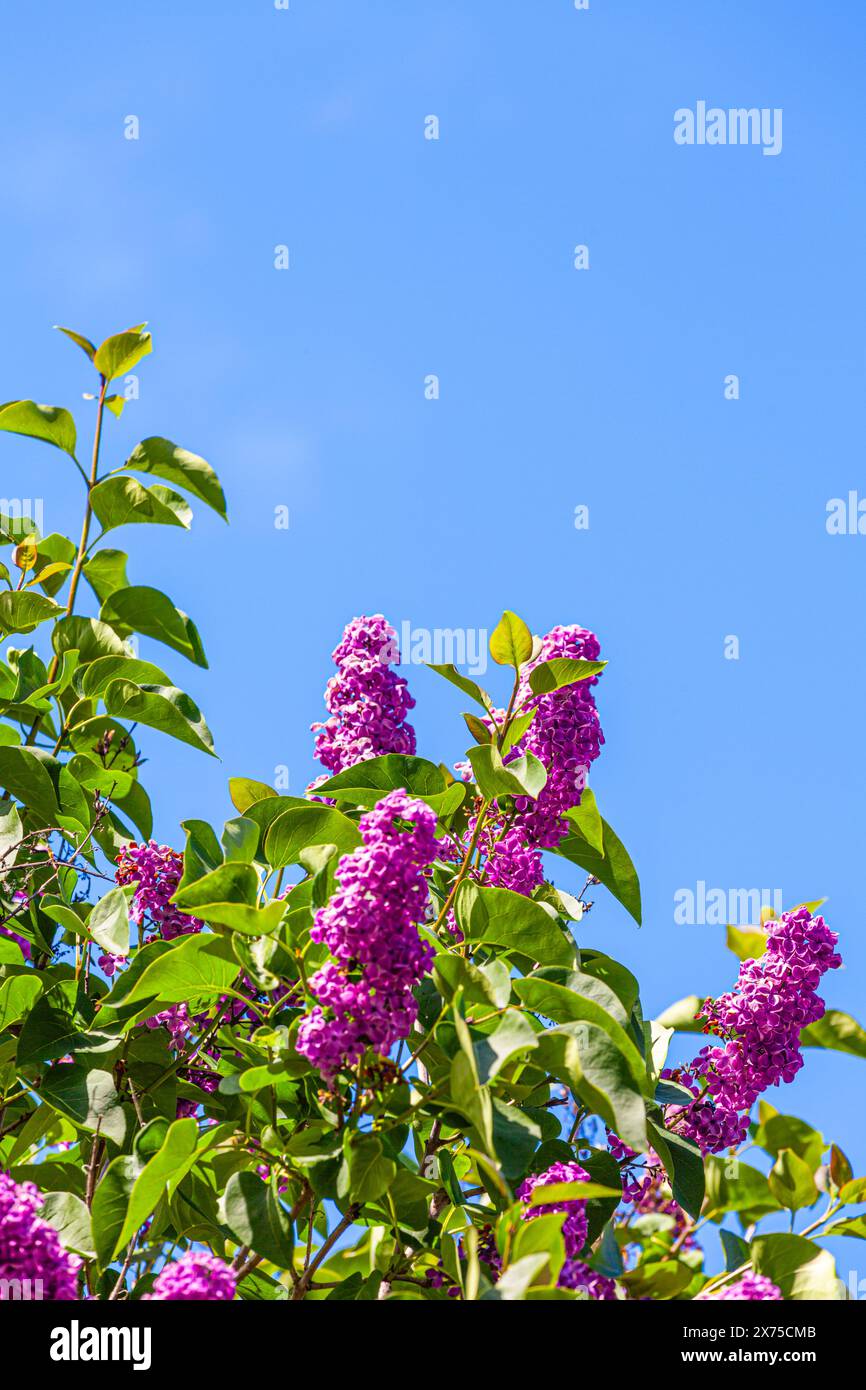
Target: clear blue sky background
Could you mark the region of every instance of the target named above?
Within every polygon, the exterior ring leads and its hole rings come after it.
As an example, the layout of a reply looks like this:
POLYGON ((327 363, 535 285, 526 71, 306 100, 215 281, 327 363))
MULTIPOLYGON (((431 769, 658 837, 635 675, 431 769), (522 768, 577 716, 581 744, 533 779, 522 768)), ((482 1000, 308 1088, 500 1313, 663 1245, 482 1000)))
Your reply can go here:
MULTIPOLYGON (((592 778, 600 803, 637 861, 646 905, 641 932, 602 890, 582 938, 626 961, 641 977, 648 1013, 689 992, 720 992, 736 974, 720 928, 676 926, 672 895, 702 879, 712 887, 781 887, 787 904, 824 895, 847 960, 824 990, 830 1004, 863 1015, 864 576, 866 537, 827 535, 826 500, 866 486, 862 458, 864 171, 861 98, 866 16, 855 0, 733 0, 715 8, 685 0, 594 0, 585 14, 565 0, 293 0, 287 13, 265 0, 166 0, 109 9, 50 1, 17 11, 5 26, 0 118, 4 322, 0 342, 0 395, 71 405, 88 431, 88 364, 50 325, 64 322, 95 338, 147 318, 157 347, 140 369, 141 399, 108 426, 109 457, 118 463, 139 437, 162 433, 211 460, 230 494, 231 528, 199 506, 192 532, 131 528, 114 541, 130 551, 132 582, 159 583, 201 626, 212 668, 202 673, 169 654, 169 667, 205 709, 223 761, 219 764, 153 735, 146 740, 161 837, 179 844, 178 819, 231 815, 224 782, 235 773, 270 780, 284 763, 297 793, 314 772, 308 723, 319 716, 329 654, 349 616, 376 610, 419 627, 491 628, 504 605, 519 610, 536 630, 576 620, 598 631, 610 665, 598 697, 608 744, 592 778), (783 153, 774 159, 751 147, 679 148, 672 139, 675 109, 707 104, 783 108, 783 153), (590 246, 590 271, 572 269, 574 244, 590 246), (741 400, 724 400, 725 374, 740 374, 741 400), (290 246, 291 270, 274 270, 274 245, 290 246), (426 374, 440 375, 441 399, 424 400, 426 374), (740 637, 740 661, 723 659, 725 635, 740 637), (590 531, 574 530, 576 505, 590 506, 590 531), (422 138, 428 114, 441 119, 439 142, 422 138), (127 115, 140 117, 140 140, 123 138, 127 115), (290 507, 290 530, 274 529, 277 505, 290 507)), ((774 1102, 822 1127, 866 1171, 865 1063, 810 1051, 806 1073, 774 1102)), ((46 528, 76 531, 80 484, 59 453, 6 436, 0 439, 0 493, 45 498, 46 528)), ((427 671, 409 668, 421 751, 451 761, 464 751, 460 695, 427 671)))

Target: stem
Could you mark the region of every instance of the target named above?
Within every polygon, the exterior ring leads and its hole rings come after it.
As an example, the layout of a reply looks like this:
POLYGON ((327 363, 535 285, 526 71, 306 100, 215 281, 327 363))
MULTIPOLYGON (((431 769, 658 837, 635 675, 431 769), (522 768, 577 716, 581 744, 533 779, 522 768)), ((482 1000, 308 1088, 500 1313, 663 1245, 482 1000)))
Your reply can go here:
MULTIPOLYGON (((80 540, 75 562, 71 573, 68 597, 64 616, 70 616, 73 611, 81 575, 87 552, 90 527, 92 519, 92 491, 97 482, 105 400, 108 384, 107 379, 101 375, 90 474, 87 480, 87 498, 80 540)), ((52 682, 57 676, 61 661, 60 655, 56 652, 48 669, 47 682, 52 682)), ((36 736, 42 716, 38 715, 34 721, 27 738, 25 746, 31 746, 36 736)))
POLYGON ((293 1295, 293 1301, 298 1301, 304 1298, 315 1271, 319 1267, 342 1234, 353 1224, 360 1210, 360 1205, 352 1204, 341 1220, 323 1243, 312 1261, 299 1280, 293 1295))
POLYGON ((484 800, 478 814, 470 842, 456 877, 447 897, 431 929, 435 933, 442 924, 451 908, 456 897, 457 891, 467 872, 481 833, 487 813, 491 804, 489 800, 484 800))

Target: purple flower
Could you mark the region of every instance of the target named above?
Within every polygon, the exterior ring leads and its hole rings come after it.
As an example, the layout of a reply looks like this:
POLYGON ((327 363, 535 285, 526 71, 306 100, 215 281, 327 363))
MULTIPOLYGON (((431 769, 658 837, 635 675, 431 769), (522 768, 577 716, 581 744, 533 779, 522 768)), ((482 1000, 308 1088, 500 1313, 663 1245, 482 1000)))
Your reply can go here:
POLYGON ((310 726, 316 734, 315 755, 331 776, 364 760, 390 753, 414 754, 416 746, 414 728, 404 721, 415 702, 408 692, 407 681, 390 667, 400 661, 396 632, 380 613, 371 617, 356 617, 346 626, 340 643, 332 654, 339 670, 326 685, 325 704, 330 716, 326 722, 310 726))
POLYGON ((17 1284, 27 1281, 21 1296, 48 1301, 68 1301, 78 1299, 77 1276, 81 1262, 66 1252, 55 1229, 37 1215, 43 1199, 37 1187, 31 1183, 18 1184, 6 1173, 0 1173, 0 1301, 13 1296, 11 1291, 17 1284))
POLYGON ((358 822, 363 843, 354 853, 343 856, 338 867, 339 890, 316 915, 310 938, 327 946, 332 958, 309 981, 310 990, 318 1002, 299 1028, 297 1047, 330 1082, 341 1066, 355 1064, 369 1047, 385 1055, 396 1040, 407 1037, 418 1014, 412 988, 429 968, 433 950, 419 938, 415 923, 424 919, 429 893, 424 873, 437 854, 436 815, 422 802, 397 789, 389 793, 358 822))
POLYGON ((523 710, 534 709, 535 715, 519 745, 518 753, 533 753, 547 768, 547 782, 536 800, 518 798, 519 821, 525 844, 544 849, 556 848, 566 833, 565 812, 579 805, 591 763, 597 758, 604 740, 592 690, 599 678, 594 676, 540 696, 533 696, 529 682, 530 673, 541 663, 557 658, 577 660, 597 660, 600 650, 598 639, 593 633, 577 625, 554 627, 543 639, 538 657, 523 668, 519 695, 523 710))
POLYGON ((532 1206, 528 1205, 537 1188, 553 1184, 574 1183, 589 1181, 590 1174, 577 1162, 556 1162, 543 1172, 528 1176, 516 1191, 517 1199, 524 1203, 523 1219, 529 1220, 544 1214, 566 1212, 566 1218, 562 1228, 567 1258, 572 1261, 579 1254, 585 1243, 587 1234, 586 1202, 575 1199, 532 1206))
MULTIPOLYGON (((547 781, 538 799, 516 797, 516 814, 509 819, 494 805, 479 841, 485 882, 530 897, 543 881, 542 849, 555 849, 567 832, 566 812, 579 805, 591 762, 598 756, 604 740, 592 692, 597 676, 540 696, 533 695, 529 681, 530 673, 542 662, 556 658, 595 660, 601 651, 596 636, 577 625, 552 629, 543 639, 538 657, 523 668, 519 693, 520 708, 535 715, 524 736, 503 759, 507 763, 527 752, 540 759, 547 771, 547 781)), ((469 764, 456 764, 460 777, 471 777, 469 764)), ((471 820, 463 839, 464 850, 472 834, 475 822, 471 820)), ((504 711, 495 711, 497 724, 504 718, 504 711)))
POLYGON ((188 1251, 175 1262, 165 1267, 156 1280, 149 1298, 154 1301, 229 1301, 234 1299, 236 1290, 236 1275, 229 1266, 209 1252, 188 1251))
POLYGON ((768 1277, 747 1272, 742 1279, 718 1292, 698 1296, 707 1300, 730 1301, 782 1301, 781 1291, 768 1277))
POLYGON ((562 1267, 557 1282, 558 1287, 576 1290, 584 1290, 589 1299, 600 1301, 614 1301, 618 1298, 616 1284, 614 1280, 593 1270, 586 1264, 577 1260, 566 1260, 562 1267))
POLYGON ((182 912, 169 902, 180 884, 183 872, 183 857, 171 848, 151 840, 142 844, 131 844, 124 846, 117 859, 116 881, 119 886, 134 882, 137 886, 132 899, 130 917, 139 925, 147 923, 157 930, 166 941, 184 934, 197 933, 204 925, 199 919, 182 912))
POLYGON ((824 973, 842 964, 835 948, 838 938, 819 917, 802 907, 770 922, 764 956, 742 961, 735 990, 704 1003, 701 1012, 708 1020, 707 1027, 721 1037, 724 1046, 704 1047, 688 1067, 661 1074, 681 1082, 696 1096, 694 1103, 668 1108, 668 1121, 707 1152, 716 1152, 743 1142, 748 1131, 748 1114, 755 1100, 768 1087, 791 1081, 803 1065, 800 1043, 801 1028, 822 1018, 825 1004, 815 991, 824 973))

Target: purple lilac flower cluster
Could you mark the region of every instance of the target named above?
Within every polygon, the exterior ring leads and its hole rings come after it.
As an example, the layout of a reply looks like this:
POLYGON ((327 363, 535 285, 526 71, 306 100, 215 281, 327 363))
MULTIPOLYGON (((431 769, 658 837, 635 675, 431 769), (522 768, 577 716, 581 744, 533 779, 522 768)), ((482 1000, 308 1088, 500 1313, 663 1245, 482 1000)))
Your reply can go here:
POLYGON ((408 692, 406 680, 392 669, 391 663, 400 663, 396 632, 381 614, 355 618, 346 626, 341 641, 332 654, 339 671, 327 681, 325 703, 330 716, 327 721, 315 723, 310 727, 316 734, 315 755, 331 776, 364 760, 389 753, 414 754, 416 748, 415 731, 405 718, 415 702, 408 692))
POLYGON ((517 1190, 516 1196, 524 1205, 523 1219, 531 1219, 540 1215, 565 1211, 566 1218, 562 1228, 566 1257, 558 1278, 558 1287, 576 1290, 582 1288, 590 1299, 608 1301, 618 1298, 615 1281, 593 1270, 584 1262, 577 1258, 586 1242, 588 1227, 585 1201, 571 1200, 527 1206, 537 1188, 556 1184, 590 1181, 590 1174, 577 1162, 555 1162, 545 1172, 529 1175, 517 1190))
MULTIPOLYGON (((538 664, 556 658, 596 660, 601 649, 595 634, 577 625, 555 627, 542 640, 539 655, 522 669, 517 705, 535 715, 524 736, 505 758, 506 763, 528 752, 543 762, 549 776, 538 799, 516 798, 516 815, 510 823, 495 809, 489 817, 481 842, 486 883, 530 896, 544 879, 541 850, 556 848, 568 830, 564 813, 579 805, 589 769, 604 741, 592 689, 599 679, 595 676, 541 696, 533 695, 528 679, 538 664)), ((457 764, 461 776, 471 777, 470 765, 457 764)), ((504 712, 496 711, 497 720, 504 718, 504 712)), ((470 824, 467 835, 475 828, 470 824)))
POLYGON ((540 696, 532 695, 529 677, 538 664, 557 658, 576 660, 598 660, 601 646, 593 633, 577 625, 554 627, 542 640, 539 655, 522 669, 519 699, 522 709, 535 711, 535 715, 520 744, 519 752, 534 754, 547 769, 547 781, 537 800, 521 799, 519 822, 526 843, 544 849, 556 848, 566 833, 565 814, 580 803, 590 765, 598 756, 604 740, 592 690, 599 678, 594 676, 540 696))
POLYGON ((363 844, 341 860, 337 870, 340 888, 325 907, 318 910, 310 937, 327 947, 333 959, 311 977, 308 987, 318 1002, 299 1028, 297 1046, 330 1083, 341 1066, 356 1063, 369 1046, 384 1055, 396 1040, 407 1037, 418 1013, 412 990, 432 962, 432 948, 420 940, 415 924, 424 919, 428 898, 425 870, 437 855, 436 816, 423 802, 409 797, 402 789, 389 793, 358 822, 363 844))
POLYGON ((558 1287, 575 1290, 583 1290, 589 1299, 599 1301, 614 1301, 618 1299, 617 1287, 614 1280, 592 1269, 580 1260, 567 1260, 563 1266, 558 1279, 558 1287))
POLYGON ((565 1212, 566 1218, 562 1228, 567 1258, 572 1261, 579 1254, 585 1244, 588 1226, 585 1201, 572 1200, 529 1206, 534 1192, 540 1187, 589 1181, 589 1174, 578 1162, 556 1162, 543 1172, 532 1174, 525 1179, 516 1192, 516 1198, 524 1204, 523 1218, 527 1220, 546 1214, 565 1212))
POLYGON ((78 1299, 78 1272, 81 1262, 65 1251, 56 1230, 37 1215, 43 1200, 37 1187, 31 1183, 18 1184, 6 1173, 0 1173, 0 1300, 12 1295, 13 1281, 30 1281, 30 1297, 53 1301, 68 1301, 78 1299))
POLYGON ((188 1251, 172 1264, 166 1266, 154 1282, 153 1291, 148 1297, 153 1301, 229 1301, 234 1299, 236 1290, 236 1277, 234 1271, 221 1260, 208 1252, 188 1251))
POLYGON ((791 1081, 803 1065, 799 1039, 802 1028, 822 1018, 826 1006, 816 991, 823 974, 842 965, 835 948, 839 937, 828 928, 822 916, 813 916, 807 907, 800 907, 771 922, 763 957, 742 962, 734 990, 704 1004, 701 1012, 708 1021, 707 1027, 725 1041, 723 1046, 705 1047, 688 1067, 662 1074, 682 1082, 697 1098, 689 1105, 669 1108, 668 1119, 680 1132, 694 1140, 706 1154, 743 1142, 748 1131, 748 1114, 755 1100, 768 1087, 791 1081))
POLYGON ((698 1296, 715 1301, 782 1301, 781 1291, 768 1277, 748 1272, 741 1279, 718 1292, 698 1296))
POLYGON ((693 1249, 696 1243, 688 1231, 692 1223, 671 1194, 668 1176, 658 1155, 651 1148, 647 1151, 644 1164, 636 1167, 637 1152, 624 1143, 615 1133, 607 1129, 608 1150, 621 1168, 624 1204, 633 1207, 633 1214, 639 1216, 651 1214, 669 1216, 674 1222, 672 1235, 681 1250, 693 1249))
POLYGON ((171 940, 181 935, 199 932, 204 924, 198 919, 182 912, 170 902, 180 883, 183 872, 183 857, 171 848, 151 840, 145 843, 125 845, 117 858, 116 881, 118 885, 136 884, 130 911, 131 919, 139 925, 151 925, 164 940, 171 940))

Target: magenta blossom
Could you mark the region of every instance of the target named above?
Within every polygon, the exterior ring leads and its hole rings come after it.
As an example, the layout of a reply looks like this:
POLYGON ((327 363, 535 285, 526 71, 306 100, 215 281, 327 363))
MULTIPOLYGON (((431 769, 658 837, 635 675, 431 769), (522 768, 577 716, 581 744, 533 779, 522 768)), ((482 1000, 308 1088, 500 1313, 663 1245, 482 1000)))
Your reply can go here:
POLYGON ((188 1251, 175 1262, 165 1267, 155 1281, 149 1298, 154 1301, 230 1301, 234 1299, 236 1290, 236 1275, 229 1266, 209 1252, 188 1251))
POLYGON ((6 1173, 0 1173, 0 1300, 16 1296, 11 1291, 23 1283, 26 1291, 22 1296, 49 1301, 69 1301, 78 1299, 78 1271, 82 1262, 65 1252, 56 1229, 37 1215, 44 1199, 33 1183, 18 1184, 6 1173))

